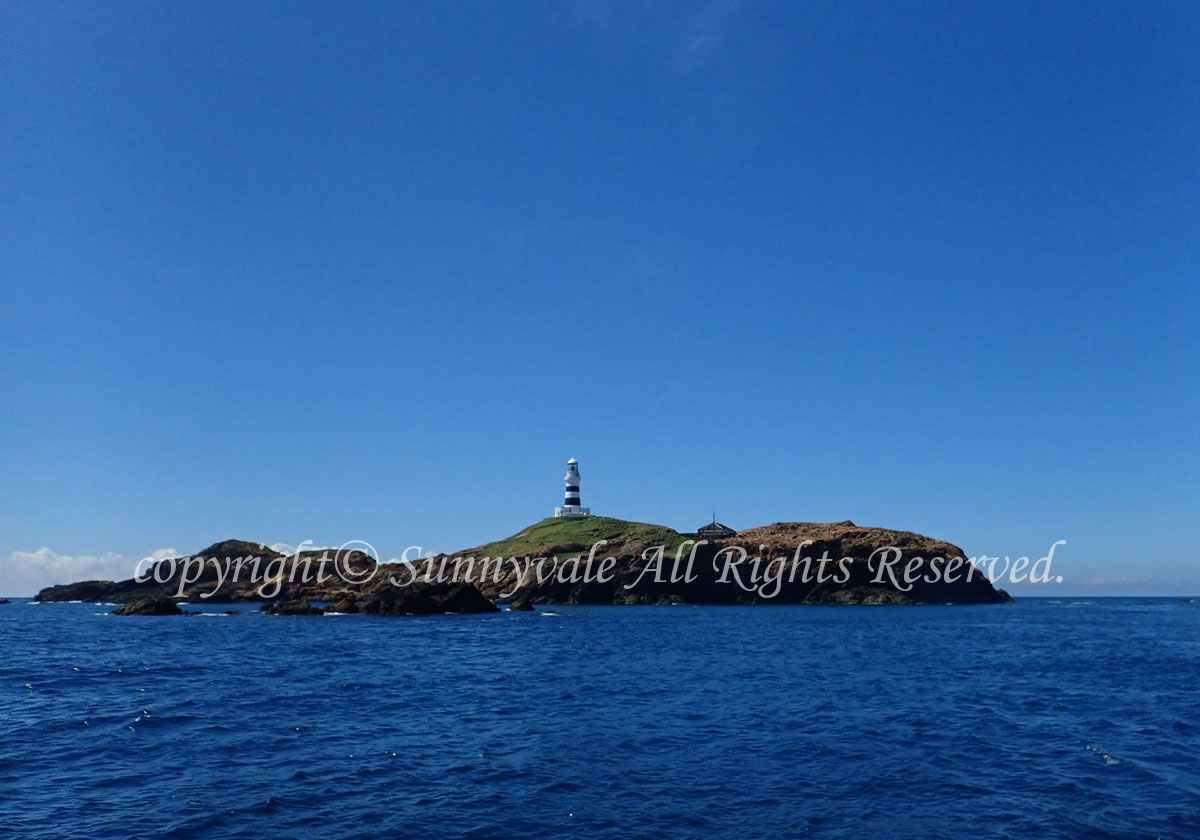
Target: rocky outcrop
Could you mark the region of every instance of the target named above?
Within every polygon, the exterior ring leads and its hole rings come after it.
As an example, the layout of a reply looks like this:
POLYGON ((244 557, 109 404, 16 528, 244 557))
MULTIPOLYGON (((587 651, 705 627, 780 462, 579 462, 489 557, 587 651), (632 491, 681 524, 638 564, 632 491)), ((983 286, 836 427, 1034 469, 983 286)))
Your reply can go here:
POLYGON ((401 587, 385 584, 374 589, 356 604, 358 612, 376 615, 430 615, 447 613, 468 614, 496 612, 499 608, 481 593, 477 587, 469 583, 460 582, 456 583, 415 583, 401 587))
POLYGON ((151 566, 140 569, 140 579, 131 578, 121 581, 89 581, 46 587, 37 594, 36 600, 45 602, 78 600, 122 602, 156 596, 176 596, 198 604, 205 603, 290 601, 305 598, 312 600, 330 600, 361 594, 337 574, 337 562, 348 563, 355 569, 375 567, 374 561, 360 552, 350 552, 339 558, 333 549, 313 549, 289 557, 258 543, 238 540, 226 540, 212 545, 193 555, 161 560, 151 566))
POLYGON ((963 550, 952 544, 910 532, 861 527, 849 521, 834 523, 781 523, 742 531, 729 538, 701 542, 691 555, 694 536, 659 527, 596 517, 583 520, 546 520, 502 541, 425 561, 421 570, 458 569, 492 599, 517 598, 546 603, 589 604, 791 604, 833 605, 856 604, 989 604, 1012 600, 967 563, 963 550), (593 573, 607 556, 614 561, 606 581, 598 575, 572 574, 586 568, 590 546, 598 540, 606 540, 591 560, 593 573), (528 564, 482 564, 482 557, 515 556, 531 559, 528 564))
MULTIPOLYGON (((144 598, 151 592, 151 588, 125 584, 133 584, 133 581, 119 582, 104 580, 91 580, 45 587, 36 595, 35 600, 51 602, 56 601, 118 601, 126 599, 115 597, 117 593, 134 598, 144 598)), ((165 589, 160 591, 165 595, 165 589)))
POLYGON ((171 597, 164 596, 132 600, 120 606, 111 614, 124 616, 137 615, 151 615, 155 616, 178 615, 187 615, 171 597))
POLYGON ((299 599, 272 603, 264 606, 261 611, 268 614, 293 616, 322 615, 324 611, 320 608, 311 606, 307 600, 299 599))
POLYGON ((277 569, 268 564, 275 560, 279 572, 287 572, 280 564, 286 562, 284 556, 260 544, 239 540, 225 540, 187 557, 165 559, 140 569, 140 579, 132 578, 120 581, 95 580, 46 587, 37 594, 35 600, 46 602, 79 600, 124 602, 162 596, 180 596, 190 601, 202 602, 204 594, 211 592, 221 583, 219 602, 268 600, 255 592, 264 576, 277 569), (235 566, 244 572, 238 581, 228 581, 235 566), (250 579, 256 570, 259 574, 254 582, 250 579), (180 579, 187 578, 180 593, 180 579), (188 565, 189 560, 197 561, 188 565))
POLYGON ((188 558, 158 561, 139 581, 89 581, 46 588, 36 596, 40 601, 97 600, 127 601, 182 596, 192 602, 267 601, 277 604, 268 613, 319 602, 333 603, 330 612, 388 615, 495 612, 495 601, 511 601, 510 609, 522 610, 536 603, 599 604, 990 604, 1012 600, 968 564, 960 547, 911 532, 857 526, 849 521, 834 523, 778 523, 707 541, 660 526, 601 517, 580 520, 547 519, 498 542, 422 560, 409 570, 396 564, 380 565, 358 552, 340 558, 334 551, 317 549, 288 557, 257 543, 234 540, 217 543, 188 558), (348 567, 356 572, 361 583, 347 582, 341 573, 348 567), (408 585, 392 585, 393 578, 408 585))

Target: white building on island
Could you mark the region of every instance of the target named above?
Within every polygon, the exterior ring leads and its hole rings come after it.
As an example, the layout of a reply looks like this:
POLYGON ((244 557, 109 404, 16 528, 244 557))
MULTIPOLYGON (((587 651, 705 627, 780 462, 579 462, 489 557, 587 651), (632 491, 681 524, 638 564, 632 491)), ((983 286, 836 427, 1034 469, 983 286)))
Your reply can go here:
POLYGON ((580 475, 576 458, 572 458, 568 461, 567 469, 564 479, 566 483, 564 505, 555 508, 554 518, 575 519, 585 518, 591 515, 590 508, 581 507, 580 484, 580 475))

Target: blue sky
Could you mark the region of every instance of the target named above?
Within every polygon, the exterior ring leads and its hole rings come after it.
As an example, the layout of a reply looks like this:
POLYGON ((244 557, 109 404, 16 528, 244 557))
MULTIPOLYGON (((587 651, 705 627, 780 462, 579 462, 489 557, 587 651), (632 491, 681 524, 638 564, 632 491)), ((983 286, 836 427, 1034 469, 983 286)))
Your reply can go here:
POLYGON ((1200 6, 1188 3, 462 4, 231 4, 5 4, 0 7, 0 382, 0 590, 17 595, 44 583, 126 567, 156 549, 193 551, 222 538, 335 545, 363 538, 391 557, 410 545, 449 551, 513 533, 559 504, 564 460, 581 459, 584 502, 599 513, 693 529, 711 514, 739 529, 779 521, 842 520, 919 531, 958 543, 971 555, 1039 555, 1064 538, 1054 562, 1068 592, 1113 594, 1200 593, 1197 318, 1200 314, 1200 6))

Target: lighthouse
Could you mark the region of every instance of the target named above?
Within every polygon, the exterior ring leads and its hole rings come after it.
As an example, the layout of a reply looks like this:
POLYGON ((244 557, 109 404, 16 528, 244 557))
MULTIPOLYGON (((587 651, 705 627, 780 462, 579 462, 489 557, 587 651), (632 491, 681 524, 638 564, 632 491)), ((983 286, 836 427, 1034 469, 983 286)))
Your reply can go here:
POLYGON ((566 486, 565 490, 564 505, 555 509, 554 518, 577 519, 587 517, 591 515, 589 508, 581 507, 580 486, 580 476, 577 459, 571 458, 568 462, 564 479, 566 486))

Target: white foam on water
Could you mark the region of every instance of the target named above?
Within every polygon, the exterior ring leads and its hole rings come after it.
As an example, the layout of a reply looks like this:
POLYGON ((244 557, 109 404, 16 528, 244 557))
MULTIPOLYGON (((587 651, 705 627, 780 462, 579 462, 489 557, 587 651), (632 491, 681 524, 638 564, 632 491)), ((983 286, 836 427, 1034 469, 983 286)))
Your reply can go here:
POLYGON ((1092 752, 1103 758, 1108 766, 1114 766, 1124 763, 1122 759, 1115 757, 1101 749, 1092 745, 1088 744, 1087 749, 1092 752))

